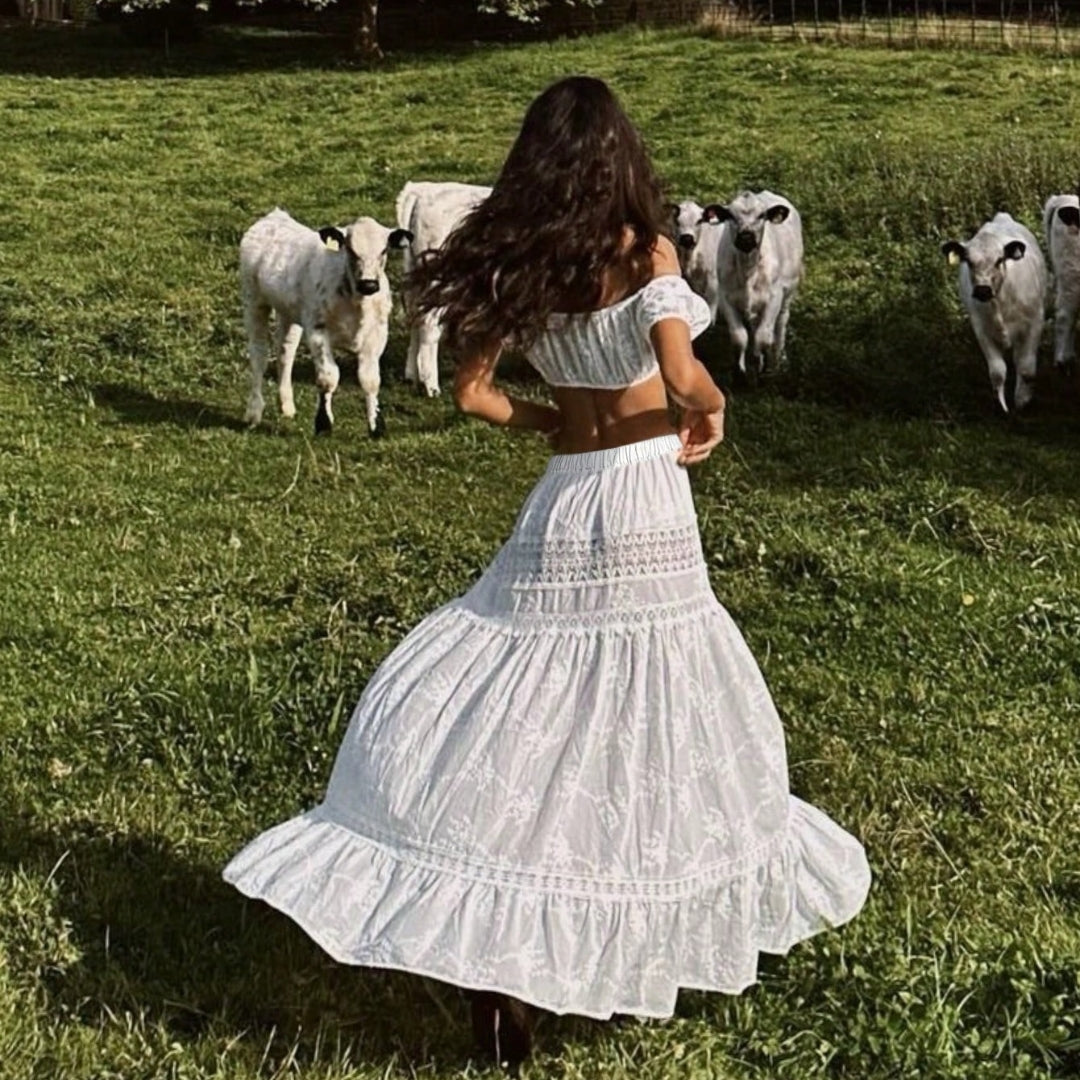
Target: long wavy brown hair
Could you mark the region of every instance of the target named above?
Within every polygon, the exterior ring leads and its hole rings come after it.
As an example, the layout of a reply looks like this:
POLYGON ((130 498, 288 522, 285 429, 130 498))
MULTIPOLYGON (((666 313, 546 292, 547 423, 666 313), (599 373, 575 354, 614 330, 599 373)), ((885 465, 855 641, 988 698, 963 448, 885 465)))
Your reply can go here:
POLYGON ((632 292, 651 276, 651 254, 659 234, 668 229, 660 183, 641 138, 607 85, 597 78, 573 76, 554 83, 533 101, 489 197, 465 218, 438 251, 425 254, 406 283, 417 311, 440 310, 446 341, 453 349, 480 343, 502 342, 525 348, 543 331, 552 313, 590 311, 600 306, 605 272, 616 268, 632 292), (633 237, 626 249, 627 226, 633 237))

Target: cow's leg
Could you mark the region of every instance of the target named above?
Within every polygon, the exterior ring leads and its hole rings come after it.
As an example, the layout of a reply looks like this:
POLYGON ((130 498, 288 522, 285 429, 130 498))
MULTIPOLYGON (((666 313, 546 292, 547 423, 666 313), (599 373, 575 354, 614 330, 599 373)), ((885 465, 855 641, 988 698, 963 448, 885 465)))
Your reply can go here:
POLYGON ((292 371, 296 353, 302 336, 302 328, 300 324, 285 324, 284 320, 279 320, 277 331, 277 342, 279 397, 281 416, 292 419, 296 414, 292 378, 292 371))
POLYGON ((1032 322, 1024 336, 1019 339, 1014 349, 1014 363, 1016 370, 1016 379, 1014 397, 1015 406, 1018 411, 1024 408, 1030 401, 1033 395, 1037 369, 1037 352, 1043 328, 1043 318, 1040 313, 1032 322))
POLYGON ((990 380, 997 400, 1004 412, 1009 412, 1006 396, 1007 365, 1001 348, 987 335, 982 333, 978 325, 974 324, 975 332, 987 363, 990 380))
POLYGON ((788 292, 784 297, 776 322, 774 350, 778 364, 783 365, 786 359, 786 337, 792 300, 794 296, 793 292, 788 292))
POLYGON ((308 333, 308 344, 315 367, 315 375, 318 394, 318 408, 315 420, 315 434, 330 433, 333 427, 332 397, 338 386, 340 378, 340 371, 334 359, 328 334, 325 327, 316 327, 308 333))
POLYGON ((1062 369, 1070 369, 1075 365, 1076 355, 1075 333, 1078 310, 1080 306, 1080 287, 1063 288, 1059 279, 1056 292, 1054 335, 1055 339, 1054 358, 1055 367, 1062 369))
POLYGON ((355 347, 358 365, 358 380, 365 396, 369 434, 377 437, 385 432, 380 412, 378 398, 380 387, 380 360, 385 348, 388 336, 388 324, 386 320, 375 318, 363 327, 357 336, 355 347))
POLYGON ((260 423, 264 412, 263 384, 268 360, 268 339, 270 308, 253 300, 245 299, 244 310, 245 329, 248 340, 248 355, 250 366, 250 388, 244 418, 246 423, 254 426, 260 423))
POLYGON ((423 315, 419 323, 419 341, 416 359, 417 371, 420 383, 427 396, 437 396, 440 392, 438 381, 438 349, 441 336, 441 326, 436 313, 428 312, 423 315))
POLYGON ((738 369, 742 374, 746 374, 746 354, 749 341, 749 335, 741 315, 722 293, 718 298, 718 306, 728 328, 730 339, 733 347, 737 352, 737 361, 738 369))
POLYGON ((776 354, 777 328, 783 299, 781 290, 774 290, 766 304, 754 333, 754 353, 758 358, 762 371, 775 369, 776 354))
POLYGON ((410 333, 405 365, 405 379, 415 386, 419 378, 417 361, 420 345, 420 331, 418 322, 413 322, 410 328, 410 333))

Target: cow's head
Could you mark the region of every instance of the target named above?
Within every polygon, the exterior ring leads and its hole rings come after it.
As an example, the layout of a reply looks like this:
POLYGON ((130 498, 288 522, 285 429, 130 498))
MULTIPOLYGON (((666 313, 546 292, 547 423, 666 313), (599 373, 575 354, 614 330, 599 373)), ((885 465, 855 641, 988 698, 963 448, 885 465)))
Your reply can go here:
POLYGON ((681 258, 690 253, 697 244, 700 226, 703 219, 703 209, 696 201, 688 200, 677 204, 669 204, 673 220, 675 241, 681 258))
POLYGON ((764 229, 767 224, 777 225, 786 221, 790 213, 790 207, 787 203, 777 201, 766 193, 756 194, 745 190, 727 205, 715 203, 705 206, 702 220, 717 223, 730 222, 735 248, 746 255, 760 249, 764 229))
POLYGON ((327 247, 335 247, 345 253, 346 259, 342 288, 346 292, 367 296, 375 295, 380 289, 384 274, 387 255, 390 250, 407 247, 414 238, 409 230, 398 228, 390 230, 371 217, 362 217, 343 230, 333 226, 325 226, 318 231, 327 247))
POLYGON ((1003 239, 995 232, 981 230, 966 245, 952 239, 942 245, 941 251, 952 265, 966 264, 971 282, 971 294, 974 300, 980 303, 987 303, 995 299, 1003 282, 1009 263, 1022 260, 1027 252, 1027 243, 1018 239, 1003 239))

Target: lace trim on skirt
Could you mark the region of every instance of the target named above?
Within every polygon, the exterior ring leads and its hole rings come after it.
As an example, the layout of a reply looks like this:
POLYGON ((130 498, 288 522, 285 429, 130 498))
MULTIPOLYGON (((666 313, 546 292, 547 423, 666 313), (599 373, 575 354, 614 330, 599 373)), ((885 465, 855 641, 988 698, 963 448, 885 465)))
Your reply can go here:
POLYGON ((354 817, 346 807, 335 807, 328 801, 309 813, 312 818, 346 829, 360 840, 383 849, 396 860, 418 868, 446 872, 474 883, 511 887, 518 892, 530 892, 593 900, 642 900, 679 902, 698 895, 703 889, 738 877, 772 857, 787 835, 788 825, 786 819, 780 830, 756 844, 745 847, 739 856, 695 869, 694 873, 666 880, 630 879, 606 879, 597 875, 573 875, 549 869, 533 871, 519 867, 501 866, 466 856, 458 852, 448 853, 431 846, 410 843, 401 836, 382 832, 366 824, 356 828, 350 819, 354 817))

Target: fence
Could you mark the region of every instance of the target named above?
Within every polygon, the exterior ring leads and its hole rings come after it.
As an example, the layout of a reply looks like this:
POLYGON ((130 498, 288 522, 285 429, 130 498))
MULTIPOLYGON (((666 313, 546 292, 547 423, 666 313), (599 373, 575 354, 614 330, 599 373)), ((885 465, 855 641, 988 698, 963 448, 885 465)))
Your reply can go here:
POLYGON ((1080 54, 1080 0, 921 0, 819 0, 706 0, 703 21, 714 33, 762 36, 774 40, 786 39, 880 43, 902 46, 967 46, 1044 51, 1062 55, 1080 54))

